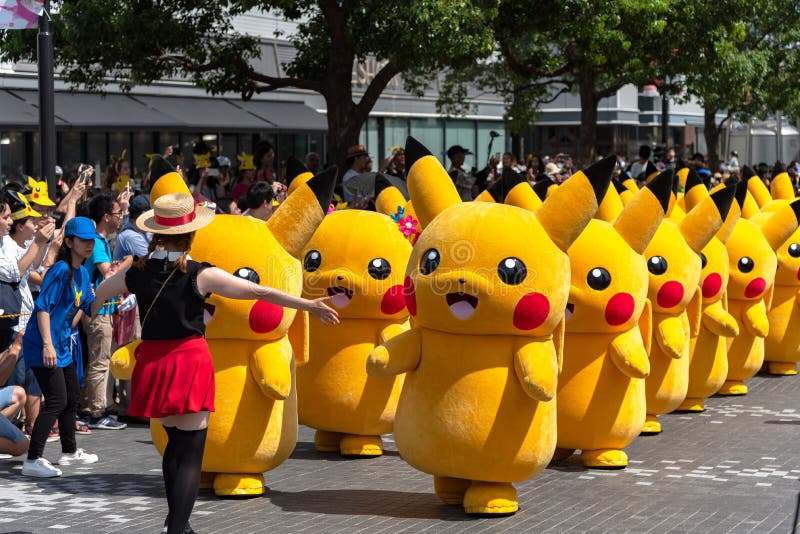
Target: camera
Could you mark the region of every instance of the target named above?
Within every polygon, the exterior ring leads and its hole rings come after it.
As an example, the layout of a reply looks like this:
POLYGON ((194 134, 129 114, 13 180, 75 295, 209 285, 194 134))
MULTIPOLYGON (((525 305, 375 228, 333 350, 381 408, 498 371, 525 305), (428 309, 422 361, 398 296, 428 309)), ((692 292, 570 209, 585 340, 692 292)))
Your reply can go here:
POLYGON ((55 228, 58 229, 62 228, 66 214, 62 212, 54 212, 50 215, 53 219, 55 224, 55 228))

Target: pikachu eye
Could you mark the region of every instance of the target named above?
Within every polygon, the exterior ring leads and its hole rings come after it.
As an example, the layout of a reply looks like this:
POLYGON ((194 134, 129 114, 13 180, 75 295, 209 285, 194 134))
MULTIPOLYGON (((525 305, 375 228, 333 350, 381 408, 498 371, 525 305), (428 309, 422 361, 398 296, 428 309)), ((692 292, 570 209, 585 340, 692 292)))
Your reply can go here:
POLYGON ((800 246, 796 243, 792 243, 788 248, 788 252, 790 256, 795 258, 800 257, 800 246))
POLYGON ((310 250, 306 255, 303 262, 304 267, 307 272, 314 272, 320 267, 321 263, 321 255, 319 251, 315 250, 310 250))
POLYGON ((587 282, 590 287, 595 290, 602 290, 607 288, 611 283, 611 277, 609 273, 606 269, 599 267, 591 269, 587 276, 587 282))
POLYGON ((667 271, 668 265, 666 259, 660 256, 653 256, 648 260, 647 265, 649 272, 655 275, 660 275, 667 271))
POLYGON ((420 262, 420 270, 423 275, 427 275, 431 273, 436 270, 441 260, 440 254, 438 250, 432 248, 425 251, 420 262))
POLYGON ((702 253, 699 254, 701 260, 701 264, 702 268, 705 268, 707 264, 707 257, 702 253))
POLYGON ((754 267, 754 262, 751 258, 747 257, 742 257, 738 263, 738 268, 740 272, 744 273, 748 273, 752 271, 754 267))
POLYGON ((256 271, 248 267, 240 267, 233 273, 236 277, 244 279, 254 283, 260 283, 260 278, 256 271))
POLYGON ((527 272, 525 264, 519 259, 512 256, 501 261, 498 265, 498 275, 503 282, 509 285, 518 285, 526 278, 527 272))
POLYGON ((376 258, 371 260, 368 266, 368 272, 371 277, 377 280, 383 280, 387 278, 391 273, 391 267, 388 261, 382 258, 376 258))

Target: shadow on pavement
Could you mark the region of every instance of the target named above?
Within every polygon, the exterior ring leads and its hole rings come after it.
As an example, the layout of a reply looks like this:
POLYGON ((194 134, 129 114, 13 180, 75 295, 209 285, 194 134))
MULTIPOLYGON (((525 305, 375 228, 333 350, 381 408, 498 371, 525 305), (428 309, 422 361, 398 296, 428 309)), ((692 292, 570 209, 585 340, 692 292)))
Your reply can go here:
POLYGON ((370 490, 332 489, 330 490, 307 490, 295 492, 285 492, 270 490, 267 495, 271 502, 285 511, 340 515, 375 516, 416 519, 438 519, 448 521, 474 521, 478 519, 465 515, 462 507, 444 505, 433 492, 427 493, 406 492, 383 490, 370 490))
POLYGON ((72 466, 64 469, 64 474, 60 477, 38 479, 21 475, 19 468, 20 462, 1 462, 0 467, 0 485, 4 486, 15 483, 22 483, 34 485, 45 494, 65 494, 102 497, 119 496, 138 496, 156 498, 161 498, 164 494, 162 474, 106 473, 95 473, 78 471, 72 466))
MULTIPOLYGON (((333 452, 327 453, 321 453, 315 449, 313 442, 297 442, 295 449, 289 458, 303 460, 313 460, 317 461, 321 460, 336 461, 370 460, 376 458, 380 458, 380 456, 363 458, 353 457, 345 457, 333 452)), ((383 456, 394 457, 399 457, 400 455, 398 451, 384 449, 383 456)))

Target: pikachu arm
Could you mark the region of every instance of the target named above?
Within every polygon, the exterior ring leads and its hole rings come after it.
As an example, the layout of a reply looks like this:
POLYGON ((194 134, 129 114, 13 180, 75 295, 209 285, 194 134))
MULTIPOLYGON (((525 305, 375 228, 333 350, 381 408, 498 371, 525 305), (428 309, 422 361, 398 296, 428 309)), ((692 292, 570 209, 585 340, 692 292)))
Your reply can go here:
MULTIPOLYGON (((302 346, 298 352, 294 352, 295 362, 298 367, 306 365, 309 360, 309 349, 310 341, 309 337, 310 331, 310 316, 308 311, 298 311, 290 329, 297 339, 299 337, 298 342, 302 342, 302 346)), ((292 347, 296 349, 299 347, 292 347)))
POLYGON ((650 371, 650 366, 642 335, 638 327, 633 328, 620 334, 613 339, 609 347, 609 353, 611 360, 618 369, 626 376, 633 378, 644 378, 648 376, 650 371))
POLYGON ((292 384, 291 365, 293 354, 291 346, 285 337, 275 342, 262 345, 251 355, 249 366, 252 377, 266 397, 276 400, 284 400, 289 396, 292 384))
POLYGON ((524 392, 530 397, 536 400, 545 402, 553 399, 556 392, 558 372, 558 362, 555 344, 552 338, 547 339, 533 340, 528 338, 515 342, 514 353, 514 362, 515 372, 524 392))
POLYGON ((112 355, 110 365, 110 371, 115 378, 122 380, 130 380, 136 363, 135 351, 142 340, 136 340, 117 349, 112 355))
POLYGON ((668 317, 658 322, 653 332, 654 337, 658 345, 664 353, 673 358, 681 358, 685 353, 685 348, 688 343, 688 337, 689 333, 681 320, 681 315, 668 317))
POLYGON ((742 317, 745 329, 748 333, 754 336, 764 338, 769 334, 769 324, 766 307, 763 298, 756 303, 746 309, 742 317))
POLYGON ((739 327, 734 317, 725 310, 722 299, 705 307, 702 313, 702 325, 713 334, 720 337, 736 337, 739 333, 739 327))
POLYGON ((393 323, 386 326, 381 330, 380 335, 380 344, 384 344, 391 339, 409 330, 410 326, 408 319, 404 323, 393 323))
POLYGON ((393 376, 414 370, 418 365, 421 357, 422 337, 420 328, 412 328, 391 338, 383 344, 375 347, 369 355, 366 366, 368 375, 380 377, 393 376))
POLYGON ((652 307, 649 299, 645 299, 645 305, 642 313, 639 319, 638 324, 646 354, 650 353, 652 341, 652 330, 653 326, 652 307))
POLYGON ((690 328, 690 336, 695 337, 699 335, 699 331, 702 323, 702 292, 698 288, 695 292, 687 307, 686 312, 690 328))

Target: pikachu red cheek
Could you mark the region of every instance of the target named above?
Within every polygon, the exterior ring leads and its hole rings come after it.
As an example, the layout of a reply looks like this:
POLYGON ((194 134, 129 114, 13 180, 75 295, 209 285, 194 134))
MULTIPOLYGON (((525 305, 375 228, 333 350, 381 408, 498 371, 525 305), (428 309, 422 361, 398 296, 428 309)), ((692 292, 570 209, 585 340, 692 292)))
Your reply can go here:
POLYGON ((605 309, 605 317, 606 321, 609 325, 616 326, 626 323, 633 315, 635 307, 635 302, 633 296, 627 293, 616 293, 608 302, 605 309))
POLYGON ((549 314, 550 308, 550 304, 546 296, 539 293, 533 292, 522 297, 515 307, 513 318, 513 323, 515 327, 521 330, 532 330, 544 323, 549 314))
POLYGON ((662 285, 657 294, 657 302, 660 307, 665 308, 671 308, 678 305, 682 300, 684 296, 684 289, 681 283, 674 281, 668 281, 662 285))
POLYGON ((720 274, 716 273, 712 273, 706 276, 702 284, 702 297, 708 299, 712 298, 718 294, 722 287, 722 278, 720 274))
POLYGON ((409 312, 411 316, 416 316, 417 312, 417 305, 416 301, 415 288, 412 279, 407 275, 404 280, 403 293, 405 305, 409 312))
POLYGON ((797 275, 798 280, 800 280, 800 268, 798 268, 797 275))
POLYGON ((282 307, 277 305, 261 301, 257 301, 252 307, 249 314, 249 324, 252 331, 257 333, 262 334, 272 331, 279 326, 283 318, 284 311, 282 307))
POLYGON ((746 298, 754 298, 758 297, 765 291, 766 287, 766 280, 760 277, 757 277, 749 282, 745 289, 745 294, 744 292, 746 298))
POLYGON ((388 315, 393 315, 401 311, 406 307, 405 286, 398 285, 394 285, 387 290, 382 299, 381 304, 381 313, 388 315))

